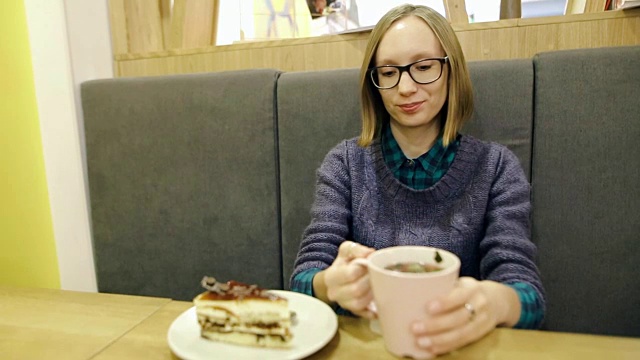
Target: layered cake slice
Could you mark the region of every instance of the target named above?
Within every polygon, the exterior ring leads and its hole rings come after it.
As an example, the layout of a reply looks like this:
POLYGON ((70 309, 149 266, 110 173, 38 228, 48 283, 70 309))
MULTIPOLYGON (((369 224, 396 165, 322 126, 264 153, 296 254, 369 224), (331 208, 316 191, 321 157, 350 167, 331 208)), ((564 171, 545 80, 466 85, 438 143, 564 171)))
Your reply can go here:
POLYGON ((250 285, 234 281, 223 283, 218 282, 212 277, 203 277, 202 284, 207 291, 200 294, 194 299, 197 317, 201 328, 201 336, 208 339, 236 344, 263 347, 285 348, 290 347, 292 336, 290 329, 292 321, 287 299, 271 293, 254 285, 250 285))

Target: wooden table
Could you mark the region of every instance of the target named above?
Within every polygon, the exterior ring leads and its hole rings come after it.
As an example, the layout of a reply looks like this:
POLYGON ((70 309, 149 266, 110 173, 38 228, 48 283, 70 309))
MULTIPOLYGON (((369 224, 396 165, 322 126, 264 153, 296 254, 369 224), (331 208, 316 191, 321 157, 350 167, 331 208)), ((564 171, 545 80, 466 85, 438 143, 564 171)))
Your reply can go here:
POLYGON ((89 359, 127 333, 165 305, 171 303, 170 299, 66 291, 46 289, 31 289, 0 287, 0 359, 89 359))
MULTIPOLYGON (((167 332, 170 325, 181 313, 192 306, 191 302, 173 301, 167 299, 105 294, 80 293, 57 290, 0 288, 0 353, 2 358, 17 359, 48 358, 47 359, 176 359, 167 345, 167 332)), ((479 359, 505 360, 518 359, 602 359, 611 360, 640 358, 640 339, 617 337, 506 329, 497 329, 479 342, 439 358, 443 360, 458 359, 472 360, 479 359)), ((384 348, 381 338, 369 330, 367 321, 339 316, 339 331, 328 345, 308 359, 394 359, 384 348)))

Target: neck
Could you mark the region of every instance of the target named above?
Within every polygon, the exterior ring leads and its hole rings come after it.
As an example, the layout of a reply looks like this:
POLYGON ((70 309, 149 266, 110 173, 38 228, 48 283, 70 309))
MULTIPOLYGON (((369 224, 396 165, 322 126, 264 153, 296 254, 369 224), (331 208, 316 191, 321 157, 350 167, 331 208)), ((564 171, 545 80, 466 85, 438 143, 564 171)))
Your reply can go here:
POLYGON ((415 127, 407 127, 399 126, 392 120, 390 124, 392 133, 399 146, 407 158, 412 159, 416 158, 427 152, 432 148, 436 141, 440 132, 440 125, 436 118, 435 120, 423 126, 415 127))

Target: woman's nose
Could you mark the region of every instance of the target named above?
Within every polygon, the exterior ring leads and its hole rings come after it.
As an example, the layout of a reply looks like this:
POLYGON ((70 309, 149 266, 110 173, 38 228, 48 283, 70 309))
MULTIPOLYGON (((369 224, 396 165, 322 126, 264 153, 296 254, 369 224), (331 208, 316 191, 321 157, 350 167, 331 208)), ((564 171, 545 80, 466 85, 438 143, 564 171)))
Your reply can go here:
POLYGON ((398 85, 398 90, 400 94, 410 94, 416 91, 417 87, 417 85, 411 77, 409 73, 407 72, 402 72, 400 75, 400 79, 398 85))

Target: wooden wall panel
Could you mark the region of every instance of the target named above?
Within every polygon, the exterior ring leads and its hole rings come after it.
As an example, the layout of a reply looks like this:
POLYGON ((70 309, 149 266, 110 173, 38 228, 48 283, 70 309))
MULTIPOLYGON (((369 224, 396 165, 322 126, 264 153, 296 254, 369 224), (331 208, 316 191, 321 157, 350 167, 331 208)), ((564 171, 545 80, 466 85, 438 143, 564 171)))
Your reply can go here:
POLYGON ((605 8, 606 0, 587 0, 585 4, 585 8, 584 12, 587 13, 601 12, 605 10, 605 8))
MULTIPOLYGON (((446 16, 452 24, 465 24, 469 22, 468 18, 468 14, 466 8, 465 0, 443 0, 444 4, 446 16)), ((503 2, 506 0, 502 0, 503 2)))
POLYGON ((171 13, 170 22, 170 34, 166 43, 166 49, 178 49, 182 47, 184 27, 184 24, 187 10, 186 9, 186 1, 182 0, 183 1, 178 0, 176 3, 174 0, 173 8, 171 13))
POLYGON ((164 38, 159 0, 127 0, 123 2, 126 16, 126 24, 128 44, 128 52, 133 53, 140 53, 164 50, 164 38))
POLYGON ((606 0, 567 0, 565 10, 565 14, 571 14, 588 13, 601 12, 605 10, 606 0))
POLYGON ((501 0, 500 7, 500 14, 499 19, 508 19, 521 18, 521 0, 501 0))
POLYGON ((586 0, 567 0, 565 8, 565 15, 568 14, 574 14, 583 13, 585 9, 586 4, 586 0))
POLYGON ((182 25, 183 29, 182 34, 182 48, 195 48, 215 45, 216 41, 217 27, 217 14, 219 6, 219 0, 174 0, 174 6, 181 2, 185 3, 184 16, 182 25))
POLYGON ((171 32, 171 23, 172 7, 171 0, 159 0, 161 23, 165 49, 169 43, 170 36, 171 32))
POLYGON ((126 0, 109 0, 109 12, 111 32, 112 50, 114 54, 125 54, 129 52, 126 17, 124 1, 126 0))
MULTIPOLYGON (((132 54, 115 56, 119 76, 139 76, 197 72, 221 71, 260 68, 272 68, 287 71, 296 71, 359 67, 366 45, 369 32, 311 38, 279 40, 196 49, 168 51, 136 55, 132 54)), ((640 9, 625 11, 613 11, 531 19, 510 19, 496 22, 454 25, 467 59, 471 61, 496 59, 529 58, 540 52, 563 49, 590 48, 609 46, 640 45, 640 9)))

